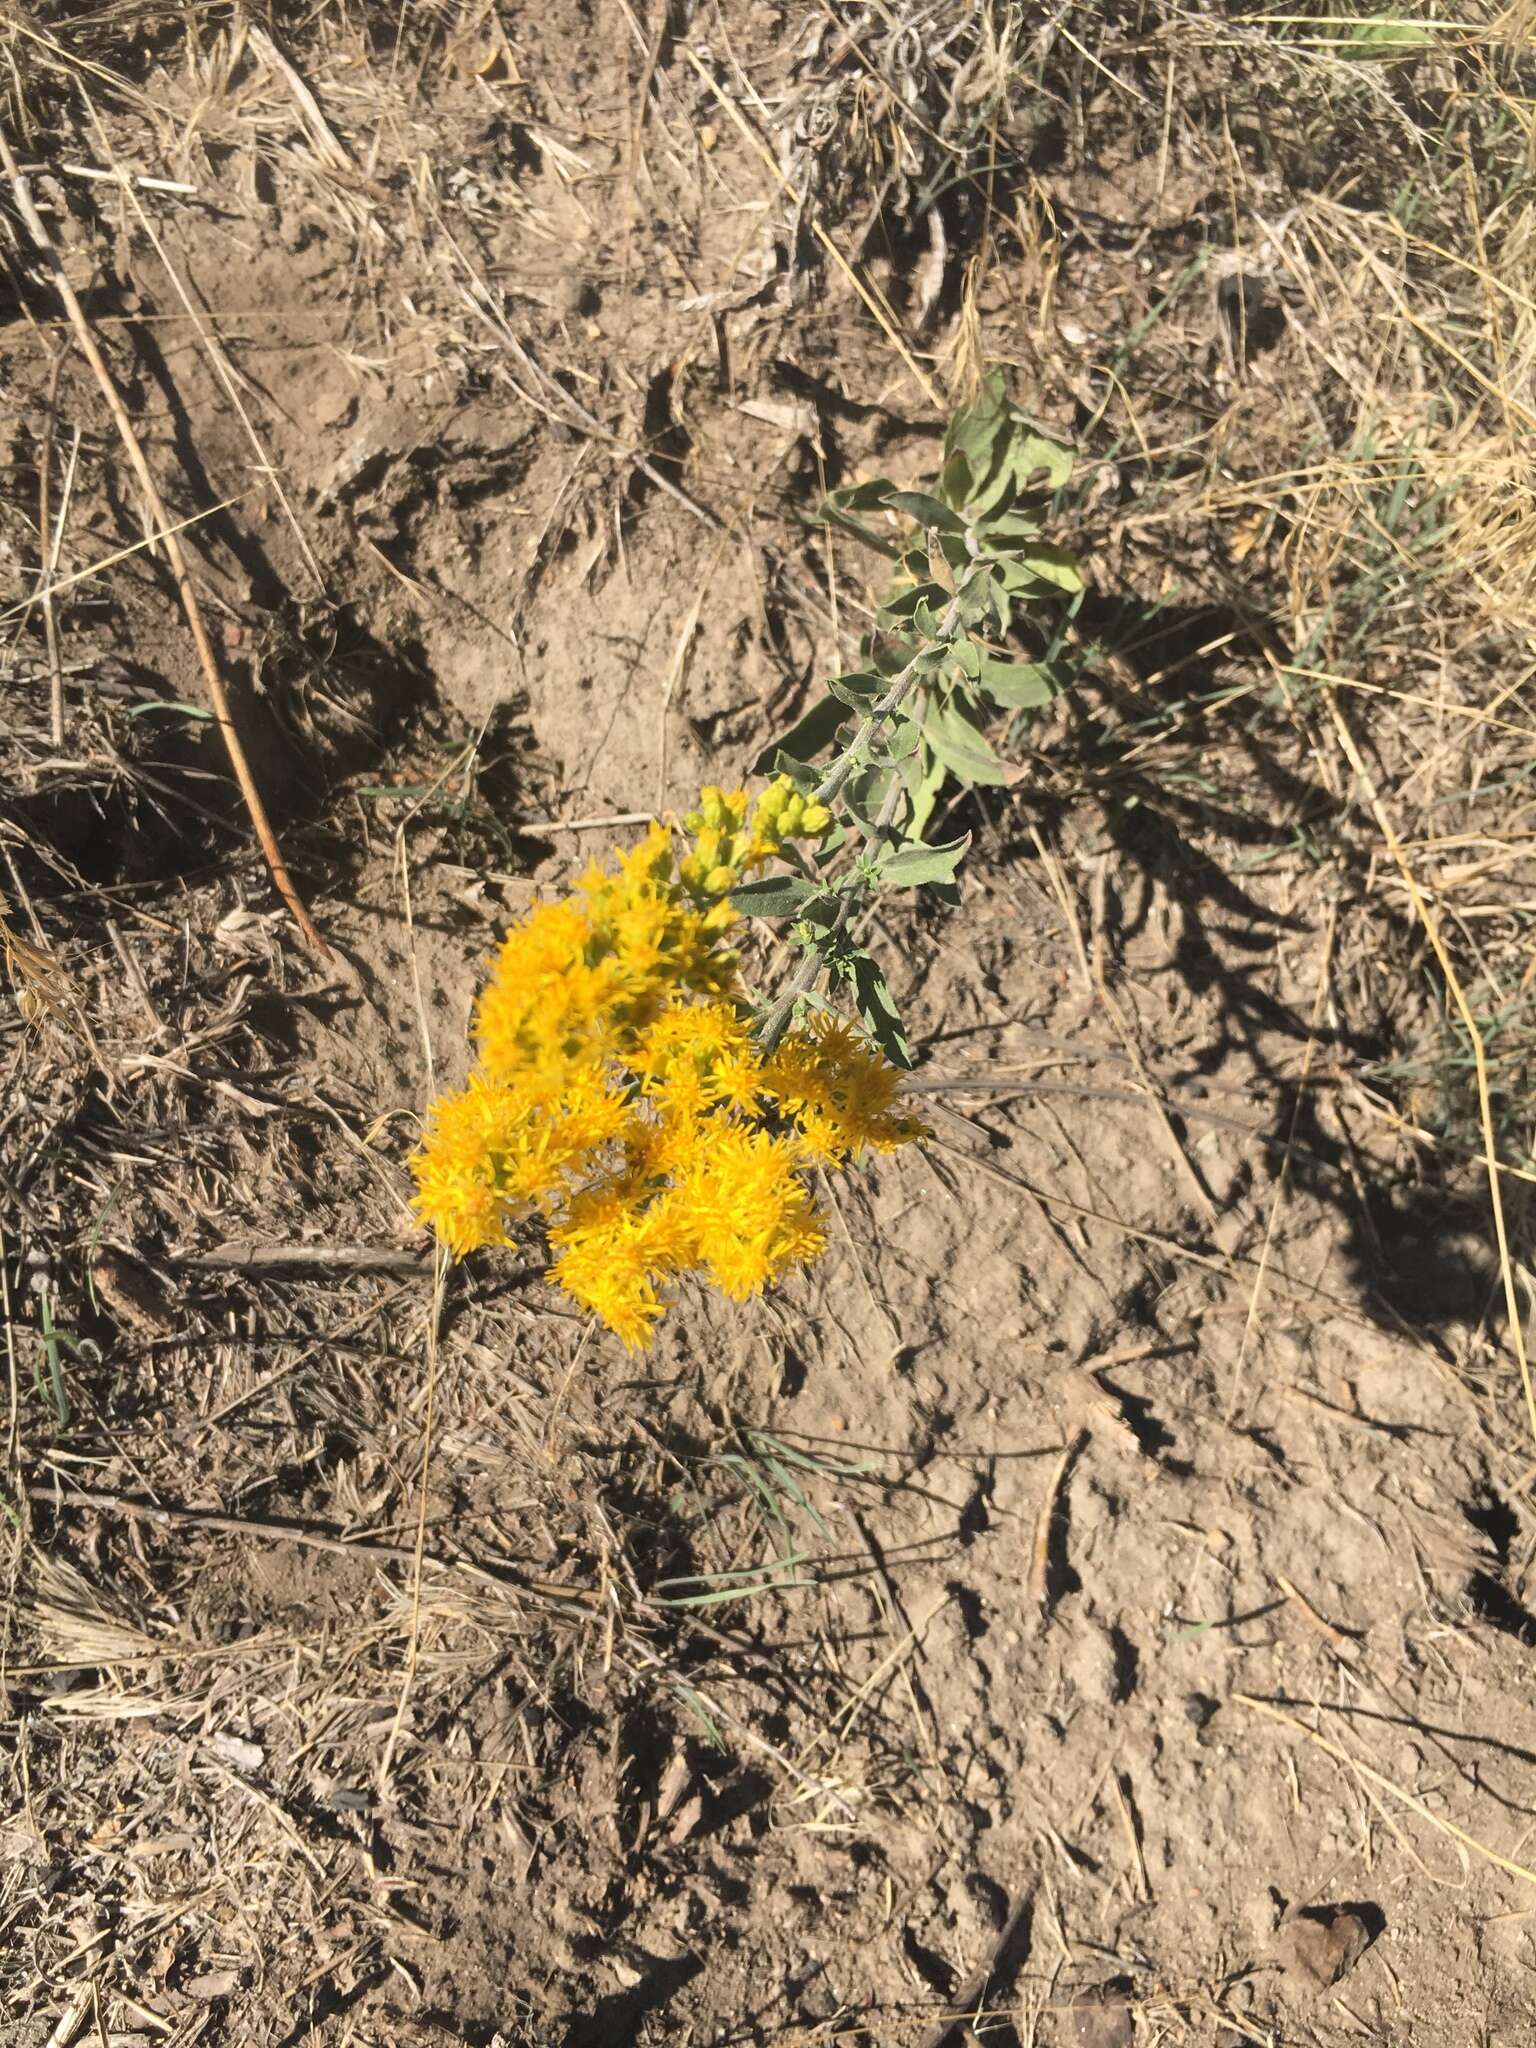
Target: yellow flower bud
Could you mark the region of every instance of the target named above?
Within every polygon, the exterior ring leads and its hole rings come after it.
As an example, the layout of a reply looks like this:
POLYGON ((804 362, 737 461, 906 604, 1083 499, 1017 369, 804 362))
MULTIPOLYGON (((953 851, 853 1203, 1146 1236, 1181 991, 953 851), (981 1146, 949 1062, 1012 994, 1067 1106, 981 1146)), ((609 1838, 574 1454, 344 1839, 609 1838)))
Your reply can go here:
POLYGON ((832 820, 830 811, 824 805, 813 803, 806 805, 802 814, 800 828, 803 833, 812 836, 821 836, 830 827, 832 820))
POLYGON ((729 892, 737 879, 737 871, 730 866, 718 865, 709 871, 705 879, 706 892, 713 895, 723 895, 729 892))
POLYGON ((718 828, 726 824, 726 808, 722 791, 716 786, 707 786, 701 793, 701 805, 702 821, 705 826, 718 828))

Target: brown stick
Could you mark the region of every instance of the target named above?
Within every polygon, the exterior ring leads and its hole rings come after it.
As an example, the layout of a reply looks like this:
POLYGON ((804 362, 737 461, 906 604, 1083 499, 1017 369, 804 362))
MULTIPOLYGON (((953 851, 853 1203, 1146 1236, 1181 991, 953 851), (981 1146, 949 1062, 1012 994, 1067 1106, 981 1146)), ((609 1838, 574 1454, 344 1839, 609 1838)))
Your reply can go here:
POLYGON ((1032 1885, 1023 1890, 988 1959, 966 1983, 953 2003, 952 2014, 941 2021, 924 2039, 921 2048, 952 2048, 956 2036, 969 2021, 984 2015, 989 1990, 1003 1988, 1011 1977, 1016 1975, 1028 1953, 1035 1892, 1032 1885))
POLYGON ((1042 1618, 1048 1619, 1051 1607, 1050 1592, 1050 1543, 1059 1510, 1061 1489, 1072 1466, 1088 1442, 1089 1432, 1081 1428, 1064 1448, 1052 1473, 1036 1527, 1028 1585, 1029 1598, 1037 1606, 1042 1618))
POLYGON ((277 1271, 305 1274, 332 1272, 396 1273, 417 1274, 432 1271, 432 1256, 403 1248, 341 1244, 283 1244, 245 1240, 226 1243, 180 1262, 200 1270, 231 1270, 259 1275, 277 1271))
POLYGON ((55 750, 62 747, 64 738, 64 686, 56 622, 52 600, 53 555, 51 545, 51 477, 58 388, 65 351, 61 350, 52 358, 45 425, 39 468, 39 510, 40 586, 50 678, 51 738, 55 750))
MULTIPOLYGON (((361 1539, 350 1540, 298 1524, 264 1520, 250 1520, 143 1501, 105 1491, 39 1483, 27 1486, 27 1497, 52 1507, 87 1507, 160 1528, 192 1528, 268 1542, 285 1542, 335 1555, 363 1557, 394 1564, 412 1564, 418 1555, 414 1546, 394 1545, 361 1539)), ((464 1558, 427 1556, 424 1561, 439 1571, 456 1573, 503 1595, 522 1594, 562 1606, 588 1609, 601 1605, 599 1593, 579 1586, 569 1586, 528 1576, 513 1564, 494 1571, 464 1558)))
POLYGON ((120 396, 52 240, 33 203, 28 182, 20 172, 6 136, 0 130, 0 165, 9 179, 17 209, 51 275, 80 346, 100 386, 163 543, 181 604, 204 672, 215 719, 276 888, 311 948, 323 958, 331 954, 297 892, 280 850, 233 719, 231 708, 182 547, 120 396))

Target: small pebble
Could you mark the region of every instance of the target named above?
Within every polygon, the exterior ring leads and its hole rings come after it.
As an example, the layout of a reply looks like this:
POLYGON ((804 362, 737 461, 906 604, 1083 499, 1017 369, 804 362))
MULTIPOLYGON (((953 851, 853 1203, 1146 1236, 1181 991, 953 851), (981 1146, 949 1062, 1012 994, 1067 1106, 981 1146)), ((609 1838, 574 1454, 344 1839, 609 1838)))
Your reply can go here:
POLYGON ((1066 2039, 1076 2048, 1134 2048, 1134 2020, 1130 2008, 1121 1995, 1105 1987, 1099 1987, 1076 2000, 1067 2015, 1066 2039))
POLYGON ((1303 1989, 1315 1992, 1326 1991, 1350 1971, 1370 1945, 1372 1932, 1360 1914, 1341 1908, 1325 1918, 1302 1913, 1283 1924, 1276 1941, 1276 1951, 1285 1973, 1303 1989))

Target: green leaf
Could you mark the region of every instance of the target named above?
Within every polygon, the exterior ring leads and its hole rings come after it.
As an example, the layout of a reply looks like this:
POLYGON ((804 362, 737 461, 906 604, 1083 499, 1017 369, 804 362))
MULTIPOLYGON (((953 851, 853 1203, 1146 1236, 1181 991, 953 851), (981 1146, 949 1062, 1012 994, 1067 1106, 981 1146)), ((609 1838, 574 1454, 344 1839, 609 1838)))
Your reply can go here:
POLYGON ((940 552, 953 575, 959 576, 971 566, 974 559, 965 532, 958 531, 954 533, 942 533, 938 536, 940 552))
POLYGON ((981 672, 983 657, 982 650, 968 638, 961 638, 951 643, 949 651, 950 659, 963 676, 971 680, 977 679, 981 672))
POLYGON ((912 808, 908 830, 914 836, 919 837, 926 829, 949 771, 925 742, 916 752, 904 759, 901 765, 912 808))
POLYGON ((913 1062, 898 1008, 879 969, 866 953, 854 954, 850 964, 856 1002, 862 1022, 893 1064, 909 1070, 913 1062))
POLYGON ((885 752, 890 759, 900 761, 913 754, 921 743, 921 728, 914 720, 902 713, 898 713, 891 721, 886 731, 885 752))
POLYGON ((1047 542, 1032 543, 1015 558, 996 563, 991 571, 995 581, 1013 598, 1038 600, 1049 590, 1056 589, 1076 594, 1084 588, 1081 575, 1070 553, 1047 542))
POLYGON ((921 645, 908 633, 889 631, 879 639, 870 651, 874 667, 889 682, 915 658, 922 652, 921 645))
POLYGON ((1001 707, 1021 709, 1039 708, 1047 703, 1066 686, 1058 670, 1044 663, 1019 663, 985 654, 981 659, 979 681, 983 693, 1001 707))
POLYGON ((1040 580, 1074 595, 1084 589, 1083 578, 1075 558, 1068 550, 1052 543, 1036 541, 1020 551, 1022 563, 1040 580))
POLYGON ((871 672, 858 672, 831 679, 826 686, 831 694, 841 702, 857 709, 867 708, 885 693, 886 685, 883 678, 871 672))
POLYGON ((868 837, 875 834, 880 812, 899 770, 895 764, 881 763, 866 766, 849 777, 842 794, 842 801, 847 811, 868 837))
POLYGON ((933 495, 919 491, 894 491, 887 501, 891 509, 914 520, 926 529, 934 529, 942 533, 955 533, 962 530, 962 523, 955 513, 933 495))
POLYGON ((886 478, 874 478, 838 488, 829 493, 818 513, 828 507, 844 510, 857 511, 873 510, 882 506, 895 487, 891 480, 886 478))
POLYGON ((1433 47, 1435 39, 1431 29, 1418 21, 1403 19, 1388 14, 1363 19, 1335 46, 1341 56, 1359 59, 1382 59, 1418 56, 1426 47, 1433 47))
POLYGON ((965 505, 973 490, 973 479, 971 466, 964 453, 957 450, 948 456, 944 464, 939 485, 940 494, 946 503, 957 510, 965 505))
POLYGON ((927 604, 930 608, 936 604, 941 608, 948 603, 949 594, 940 583, 925 581, 899 592, 880 607, 877 616, 880 623, 891 621, 903 623, 914 617, 919 606, 927 604))
POLYGON ((813 902, 808 904, 791 926, 789 936, 799 946, 817 951, 820 956, 826 956, 826 947, 838 915, 838 906, 832 894, 827 892, 813 902))
POLYGON ((1030 430, 1021 434, 1011 442, 1008 451, 1008 463, 1018 484, 1024 488, 1058 490, 1069 481, 1075 460, 1071 451, 1038 431, 1030 430))
POLYGON ((1040 531, 1045 519, 1044 508, 1022 509, 1016 507, 985 522, 982 537, 987 547, 997 553, 1009 552, 1020 543, 1032 540, 1040 531))
POLYGON ((774 776, 786 776, 797 793, 808 798, 819 785, 827 771, 826 763, 802 761, 780 750, 775 754, 770 768, 774 776))
POLYGON ((837 489, 825 498, 812 516, 812 523, 833 526, 849 532, 877 551, 893 559, 897 557, 899 549, 893 540, 852 515, 857 512, 880 509, 894 486, 886 478, 837 489))
POLYGON ((970 847, 972 837, 968 834, 961 838, 938 846, 910 843, 897 849, 879 862, 880 883, 898 887, 912 887, 952 881, 959 863, 970 847))
POLYGON ((704 1728, 707 1737, 715 1748, 724 1754, 728 1748, 725 1737, 698 1693, 681 1681, 673 1681, 672 1691, 682 1704, 692 1712, 704 1728))
POLYGON ((1037 597, 1042 593, 1039 579, 1018 560, 1011 558, 996 562, 991 571, 994 584, 1011 598, 1037 597))
POLYGON ((826 749, 833 743, 846 720, 846 710, 830 695, 813 704, 792 727, 762 751, 753 763, 753 772, 758 775, 790 771, 826 749))
POLYGON ((965 458, 975 479, 979 481, 990 469, 997 437, 1006 420, 1009 409, 1004 390, 1004 379, 1000 369, 988 373, 976 402, 953 418, 945 436, 944 451, 946 462, 957 453, 965 458))
POLYGON ((957 587, 956 598, 959 621, 966 626, 973 626, 983 621, 993 608, 993 593, 990 573, 984 565, 976 564, 957 587))
POLYGON ((1026 512, 1012 502, 1021 494, 1038 496, 1057 490, 1069 479, 1073 464, 1072 453, 1053 440, 1035 431, 1020 412, 1012 411, 1007 437, 1000 439, 995 469, 979 483, 966 510, 984 531, 1007 518, 1024 518, 1026 512))
POLYGON ((125 715, 131 718, 158 711, 176 712, 189 719, 197 721, 212 721, 216 715, 211 709, 178 700, 151 700, 138 700, 125 708, 125 715))
POLYGON ((1016 482, 1011 469, 1005 459, 988 478, 979 484, 965 508, 966 517, 980 534, 984 535, 993 523, 1011 509, 1016 482))
POLYGON ((966 786, 988 785, 1006 786, 1020 779, 1024 770, 1003 763, 984 736, 956 705, 933 706, 924 726, 925 737, 934 754, 966 786))
POLYGON ((760 878, 740 884, 730 890, 729 901, 740 914, 767 917, 792 916, 802 910, 805 905, 825 893, 824 888, 815 883, 793 875, 760 878))

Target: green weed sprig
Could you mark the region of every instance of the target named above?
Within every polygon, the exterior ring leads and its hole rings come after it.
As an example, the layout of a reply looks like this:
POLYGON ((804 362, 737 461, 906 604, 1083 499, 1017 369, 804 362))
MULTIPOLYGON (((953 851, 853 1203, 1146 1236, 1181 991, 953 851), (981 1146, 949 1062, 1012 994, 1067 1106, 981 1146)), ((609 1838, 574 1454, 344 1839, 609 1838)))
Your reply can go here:
POLYGON ((1059 649, 1084 587, 1076 561, 1046 530, 1052 503, 1070 476, 1072 457, 1005 398, 1001 373, 991 375, 977 403, 956 417, 945 436, 942 468, 930 491, 903 489, 884 477, 834 491, 818 511, 819 522, 852 535, 892 561, 893 577, 862 647, 864 667, 828 681, 825 695, 757 761, 757 770, 787 776, 806 799, 833 812, 833 827, 815 848, 785 847, 783 870, 736 886, 731 899, 739 912, 791 920, 789 936, 802 957, 778 996, 760 1013, 757 1036, 770 1053, 822 980, 849 986, 864 1024, 893 1061, 910 1066, 910 1051, 884 975, 853 934, 856 918, 881 890, 911 888, 951 889, 970 838, 932 844, 925 836, 946 789, 1012 785, 1022 773, 998 756, 985 729, 999 711, 1027 719, 1072 683, 1059 649), (1020 660, 1015 638, 1031 618, 1044 651, 1020 660))

